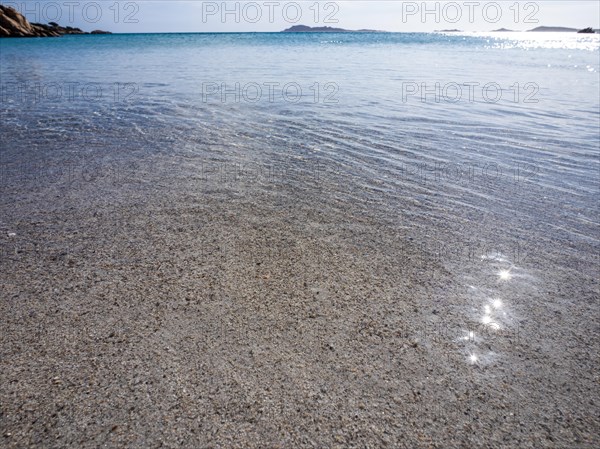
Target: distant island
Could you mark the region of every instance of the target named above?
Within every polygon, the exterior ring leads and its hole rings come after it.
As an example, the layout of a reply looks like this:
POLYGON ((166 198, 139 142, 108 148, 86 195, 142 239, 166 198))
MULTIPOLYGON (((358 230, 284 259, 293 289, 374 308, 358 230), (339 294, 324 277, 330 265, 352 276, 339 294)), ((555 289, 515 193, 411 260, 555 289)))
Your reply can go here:
POLYGON ((567 32, 588 33, 593 34, 597 32, 597 30, 595 30, 591 27, 586 28, 579 30, 575 28, 561 27, 545 26, 541 26, 527 31, 532 32, 567 32))
MULTIPOLYGON (((357 32, 384 32, 382 31, 368 29, 352 30, 325 26, 321 27, 312 27, 304 25, 296 25, 282 31, 283 32, 329 32, 334 33, 357 32)), ((596 33, 597 31, 590 27, 580 30, 574 28, 547 26, 539 26, 539 27, 526 31, 531 32, 566 32, 589 33, 596 33)), ((434 30, 438 33, 460 33, 464 30, 454 29, 434 30)), ((494 32, 515 32, 515 30, 505 28, 501 28, 491 31, 494 32)))
MULTIPOLYGON (((590 27, 579 30, 575 28, 562 27, 544 26, 539 26, 539 27, 526 31, 529 32, 569 32, 586 33, 593 34, 599 31, 590 27)), ((505 28, 501 28, 490 31, 493 32, 515 32, 517 31, 505 28)), ((455 29, 448 29, 444 30, 437 30, 434 32, 462 32, 461 30, 455 29)))
POLYGON ((355 30, 348 30, 340 28, 328 27, 329 26, 319 27, 312 27, 304 25, 296 25, 282 31, 283 32, 333 32, 337 33, 342 32, 382 32, 380 31, 367 29, 355 30))
POLYGON ((577 32, 578 30, 579 29, 563 27, 544 26, 540 26, 535 28, 527 31, 532 32, 577 32))
POLYGON ((14 9, 6 6, 0 5, 0 37, 58 37, 63 35, 78 34, 111 34, 110 32, 99 30, 95 30, 90 33, 85 32, 78 28, 68 27, 63 27, 53 21, 48 24, 30 23, 24 16, 14 9))

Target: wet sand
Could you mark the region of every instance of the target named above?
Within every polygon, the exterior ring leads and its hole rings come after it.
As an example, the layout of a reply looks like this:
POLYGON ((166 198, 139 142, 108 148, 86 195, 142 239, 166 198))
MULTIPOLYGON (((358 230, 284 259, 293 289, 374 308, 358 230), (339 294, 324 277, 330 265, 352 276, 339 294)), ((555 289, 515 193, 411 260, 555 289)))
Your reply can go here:
POLYGON ((481 282, 471 286, 451 268, 465 261, 442 260, 424 252, 418 242, 436 237, 434 229, 416 221, 396 222, 375 204, 336 197, 326 184, 249 188, 207 182, 181 160, 156 159, 150 171, 139 168, 125 183, 102 177, 74 188, 63 185, 6 187, 2 223, 0 366, 0 417, 2 447, 187 447, 260 448, 274 447, 527 448, 593 448, 598 444, 598 372, 597 283, 592 271, 563 270, 558 277, 546 275, 554 262, 538 259, 526 292, 517 294, 520 271, 514 270, 514 282, 501 282, 493 261, 474 262, 470 274, 481 282), (519 318, 498 329, 483 329, 470 293, 474 288, 528 301, 513 301, 510 312, 519 318))

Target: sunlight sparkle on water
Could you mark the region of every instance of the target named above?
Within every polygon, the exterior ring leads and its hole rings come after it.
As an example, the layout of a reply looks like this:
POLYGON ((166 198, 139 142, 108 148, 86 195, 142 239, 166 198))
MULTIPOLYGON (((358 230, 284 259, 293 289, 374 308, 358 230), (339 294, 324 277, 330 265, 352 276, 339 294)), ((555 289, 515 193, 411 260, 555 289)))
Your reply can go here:
POLYGON ((487 39, 486 45, 492 48, 511 49, 517 48, 526 49, 568 49, 577 50, 598 51, 600 44, 600 36, 597 34, 581 34, 573 33, 569 35, 561 32, 530 32, 523 31, 519 32, 495 32, 491 35, 490 32, 467 32, 461 33, 467 36, 475 36, 487 39))
POLYGON ((501 280, 510 280, 511 278, 510 270, 501 270, 498 274, 501 280))

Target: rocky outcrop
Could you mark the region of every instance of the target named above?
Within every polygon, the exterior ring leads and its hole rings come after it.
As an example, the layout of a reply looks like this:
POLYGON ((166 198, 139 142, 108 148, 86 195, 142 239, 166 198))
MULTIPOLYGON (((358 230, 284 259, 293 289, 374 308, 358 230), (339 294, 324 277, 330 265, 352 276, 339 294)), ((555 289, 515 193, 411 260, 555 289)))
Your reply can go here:
POLYGON ((588 27, 578 31, 578 33, 583 34, 594 34, 595 32, 595 31, 592 27, 588 27))
POLYGON ((59 36, 67 34, 90 34, 85 32, 78 28, 68 27, 62 27, 58 25, 52 25, 48 24, 48 25, 43 24, 33 23, 33 26, 39 29, 43 29, 46 33, 50 33, 53 36, 59 36))
POLYGON ((30 24, 25 17, 12 8, 0 5, 0 36, 5 37, 14 37, 59 36, 60 34, 56 31, 49 30, 34 24, 30 24))
MULTIPOLYGON (((47 24, 30 23, 24 16, 14 9, 6 6, 0 5, 0 37, 56 37, 68 34, 89 34, 78 28, 68 27, 63 27, 54 22, 47 24)), ((92 34, 109 34, 111 33, 99 30, 95 30, 92 34)))

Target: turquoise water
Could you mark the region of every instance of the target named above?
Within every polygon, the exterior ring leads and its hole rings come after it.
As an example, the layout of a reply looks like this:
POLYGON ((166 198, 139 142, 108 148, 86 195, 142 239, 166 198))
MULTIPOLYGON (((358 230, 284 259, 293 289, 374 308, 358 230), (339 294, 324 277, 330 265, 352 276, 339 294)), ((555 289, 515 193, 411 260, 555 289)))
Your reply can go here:
POLYGON ((476 34, 323 33, 237 33, 228 34, 181 34, 70 36, 54 39, 0 39, 2 169, 3 208, 9 208, 26 193, 59 185, 68 190, 67 165, 95 180, 107 165, 131 163, 157 155, 171 159, 176 166, 233 192, 276 189, 284 204, 314 188, 322 195, 364 206, 365 213, 378 214, 402 228, 415 228, 427 244, 428 228, 448 239, 480 238, 507 249, 517 242, 544 248, 539 257, 573 256, 575 265, 597 262, 599 246, 598 217, 599 169, 599 37, 556 33, 476 34))

